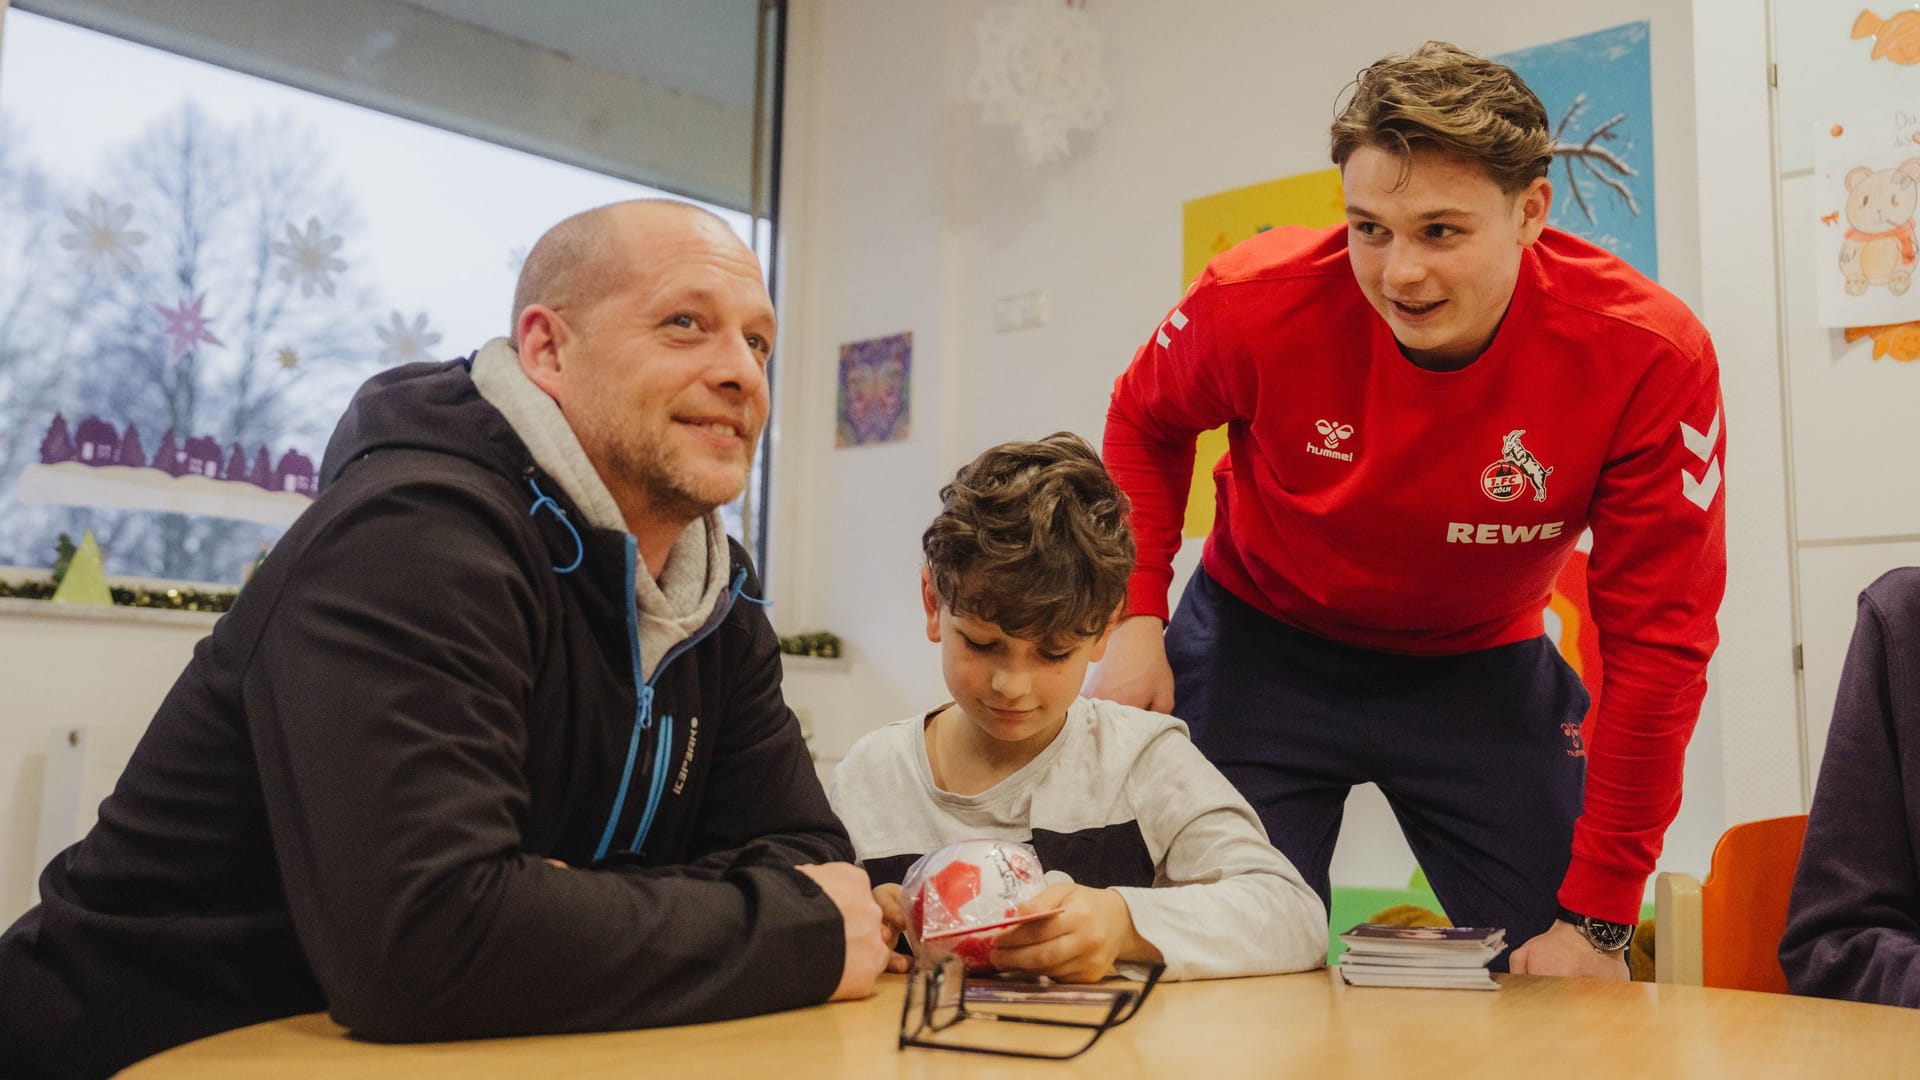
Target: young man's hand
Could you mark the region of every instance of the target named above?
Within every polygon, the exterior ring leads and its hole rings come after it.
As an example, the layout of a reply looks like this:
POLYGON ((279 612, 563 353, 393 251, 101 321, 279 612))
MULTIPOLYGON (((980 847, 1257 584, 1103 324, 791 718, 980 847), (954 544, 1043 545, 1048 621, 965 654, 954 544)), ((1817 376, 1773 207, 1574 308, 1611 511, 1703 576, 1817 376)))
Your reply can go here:
POLYGON ((1050 886, 1037 897, 1020 907, 1023 913, 1054 910, 1054 916, 1013 927, 996 938, 990 958, 995 968, 1029 972, 1069 982, 1095 982, 1111 973, 1116 960, 1155 963, 1162 961, 1158 948, 1138 936, 1124 898, 1116 891, 1064 883, 1050 886))
POLYGON ((1596 950, 1572 924, 1556 920, 1547 931, 1533 938, 1512 953, 1509 959, 1509 970, 1515 974, 1585 977, 1614 981, 1628 981, 1629 970, 1622 953, 1603 953, 1596 950))
POLYGON ((797 865, 796 870, 814 880, 838 908, 843 922, 845 945, 842 975, 830 1001, 850 1000, 872 996, 878 974, 886 968, 889 951, 884 940, 881 911, 869 889, 869 879, 864 869, 847 863, 797 865))
POLYGON ((901 974, 911 969, 911 958, 897 951, 897 943, 900 935, 905 931, 907 918, 900 885, 896 883, 887 883, 874 887, 872 895, 881 912, 883 927, 883 938, 889 950, 885 970, 901 974))
POLYGON ((1164 640, 1165 624, 1157 617, 1141 615, 1125 619, 1114 628, 1101 660, 1092 667, 1082 692, 1087 696, 1160 712, 1171 712, 1174 704, 1172 674, 1166 655, 1164 640))

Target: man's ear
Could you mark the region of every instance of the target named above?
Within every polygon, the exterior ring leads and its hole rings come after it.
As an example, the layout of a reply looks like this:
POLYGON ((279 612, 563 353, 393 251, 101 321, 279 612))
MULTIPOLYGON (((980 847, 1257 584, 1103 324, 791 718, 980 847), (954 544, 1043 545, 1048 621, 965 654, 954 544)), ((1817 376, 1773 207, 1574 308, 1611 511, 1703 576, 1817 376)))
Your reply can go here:
POLYGON ((1544 177, 1536 177, 1519 195, 1521 218, 1520 243, 1522 247, 1529 246, 1537 240, 1548 222, 1553 200, 1553 190, 1550 181, 1544 177))
POLYGON ((929 641, 936 643, 941 641, 939 618, 939 597, 933 586, 930 568, 924 565, 920 569, 921 592, 927 623, 926 633, 929 641))
POLYGON ((555 401, 564 405, 565 383, 560 352, 572 339, 571 329, 557 311, 542 304, 530 304, 522 311, 516 324, 517 349, 521 367, 528 379, 555 401))

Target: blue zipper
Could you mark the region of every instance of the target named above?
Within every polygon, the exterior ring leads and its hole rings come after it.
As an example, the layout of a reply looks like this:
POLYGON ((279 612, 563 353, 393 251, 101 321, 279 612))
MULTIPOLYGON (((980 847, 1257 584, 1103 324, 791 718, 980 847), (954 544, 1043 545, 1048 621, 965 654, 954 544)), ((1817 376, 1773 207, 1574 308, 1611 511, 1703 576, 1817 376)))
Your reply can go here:
MULTIPOLYGON (((657 666, 652 679, 641 679, 640 634, 637 605, 637 539, 629 534, 625 546, 625 598, 629 635, 631 668, 638 693, 636 717, 615 801, 594 856, 595 865, 603 861, 610 847, 619 816, 623 811, 643 735, 653 729, 652 705, 657 682, 673 661, 717 629, 742 594, 747 573, 744 568, 736 570, 725 606, 702 629, 669 649, 657 666)), ((660 720, 647 801, 628 850, 638 852, 652 825, 665 788, 673 738, 673 716, 664 713, 660 720)))

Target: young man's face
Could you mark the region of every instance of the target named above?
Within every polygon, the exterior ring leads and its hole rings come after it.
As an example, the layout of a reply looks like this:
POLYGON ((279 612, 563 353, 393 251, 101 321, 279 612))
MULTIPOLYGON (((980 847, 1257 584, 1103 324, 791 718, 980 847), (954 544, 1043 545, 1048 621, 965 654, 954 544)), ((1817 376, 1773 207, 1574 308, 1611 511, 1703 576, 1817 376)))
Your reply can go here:
POLYGON ((1520 192, 1506 193, 1480 163, 1417 144, 1402 184, 1405 159, 1384 149, 1365 145, 1351 153, 1343 170, 1351 266, 1364 295, 1389 326, 1409 359, 1440 371, 1462 367, 1474 359, 1489 345, 1506 311, 1518 277, 1522 251, 1539 237, 1551 207, 1551 186, 1541 177, 1520 192))
POLYGON ((992 622, 953 612, 938 598, 927 570, 922 568, 922 588, 928 639, 941 645, 943 676, 958 708, 980 733, 1004 743, 1032 743, 1036 752, 1050 742, 1063 724, 1068 708, 1080 692, 1087 666, 1103 655, 1109 633, 1060 647, 1008 635, 992 622))

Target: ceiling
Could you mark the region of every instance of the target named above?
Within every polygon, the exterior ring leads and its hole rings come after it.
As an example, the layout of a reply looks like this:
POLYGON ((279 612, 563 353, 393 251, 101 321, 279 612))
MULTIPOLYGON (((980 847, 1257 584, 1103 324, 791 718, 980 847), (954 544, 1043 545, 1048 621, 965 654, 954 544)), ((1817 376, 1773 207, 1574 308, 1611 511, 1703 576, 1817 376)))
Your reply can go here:
POLYGON ((750 110, 752 103, 758 0, 548 0, 539 4, 518 0, 402 0, 409 5, 565 55, 581 63, 635 77, 733 109, 750 110))

